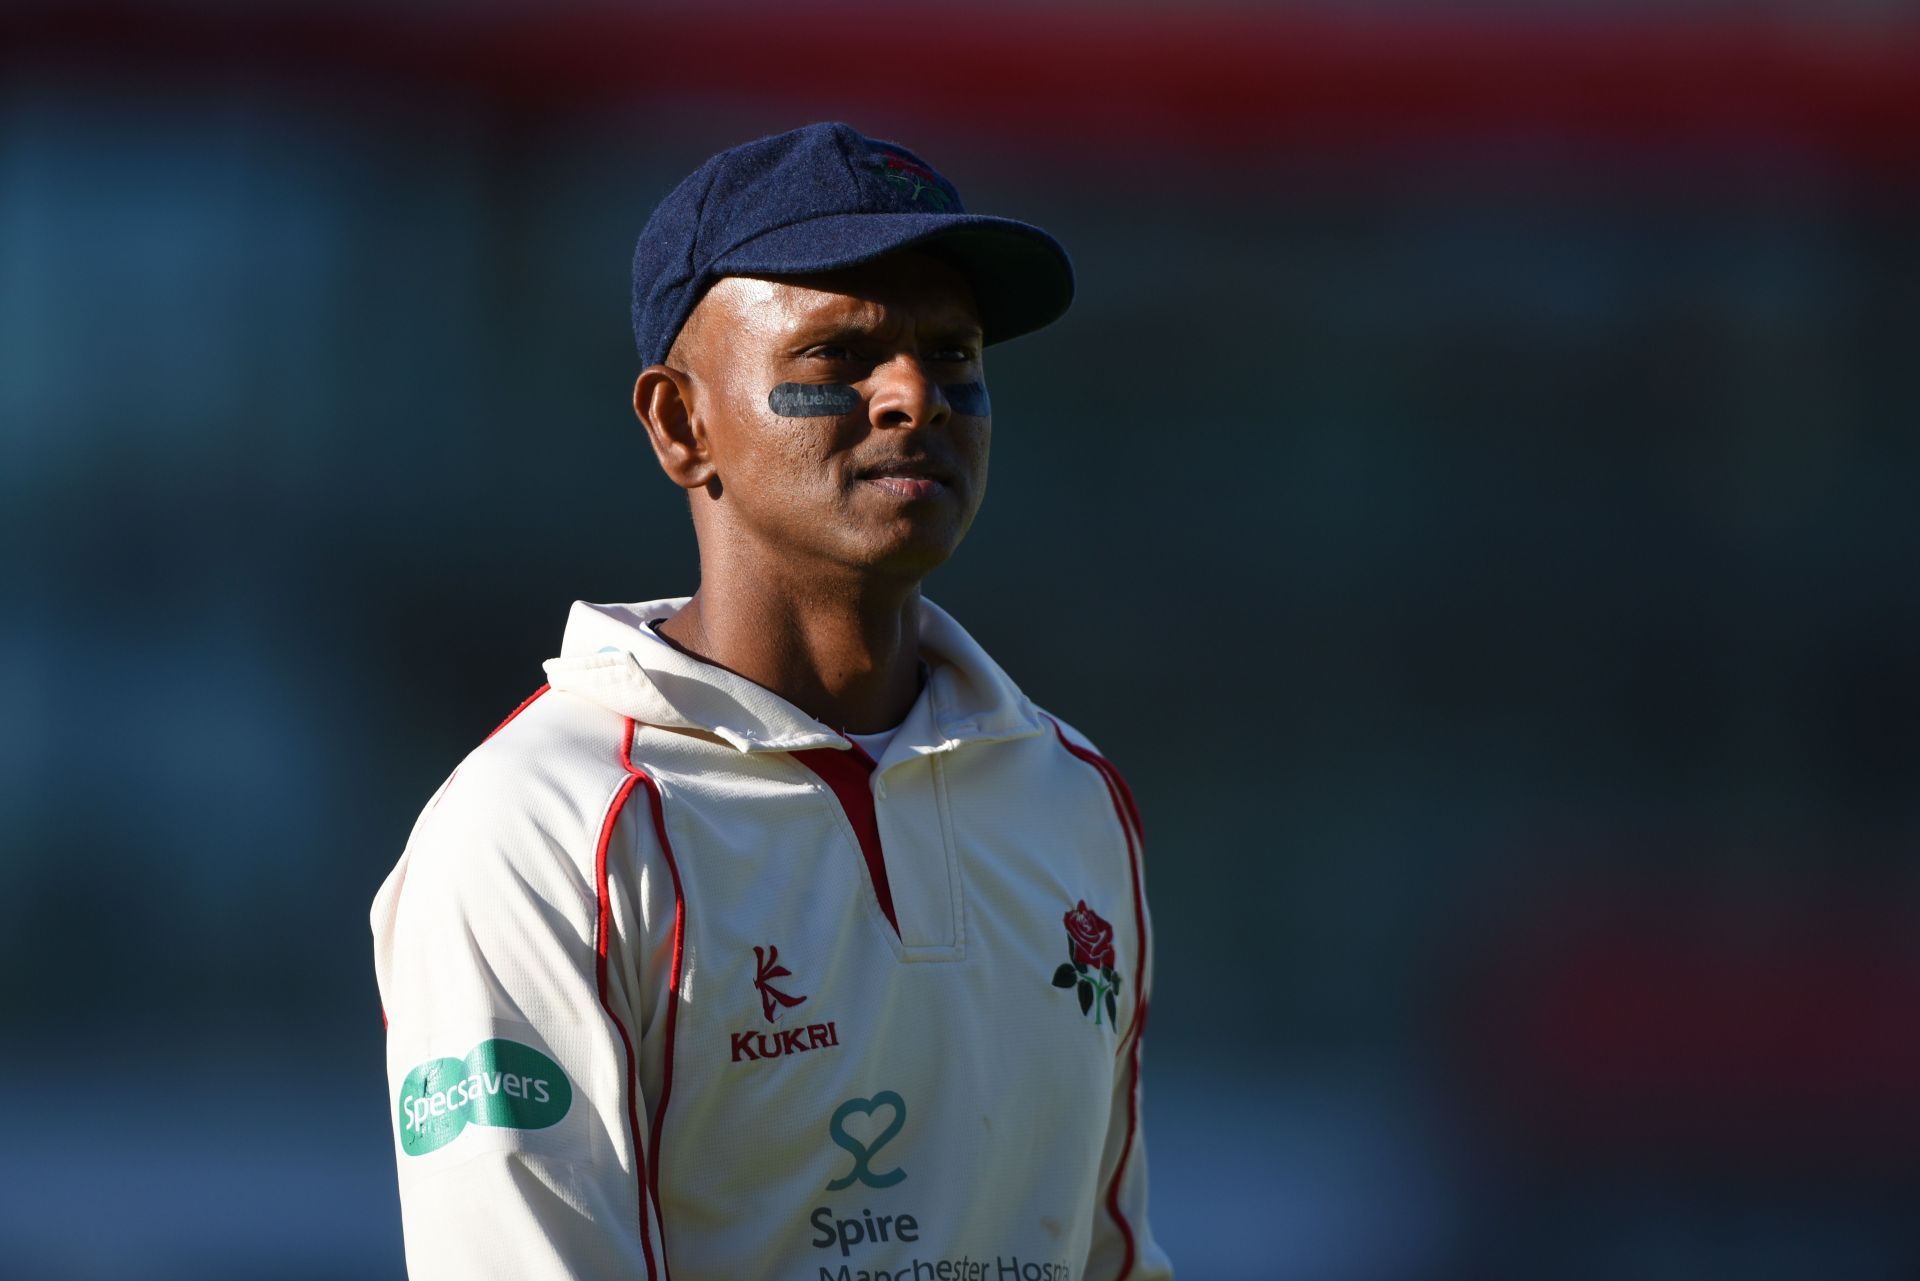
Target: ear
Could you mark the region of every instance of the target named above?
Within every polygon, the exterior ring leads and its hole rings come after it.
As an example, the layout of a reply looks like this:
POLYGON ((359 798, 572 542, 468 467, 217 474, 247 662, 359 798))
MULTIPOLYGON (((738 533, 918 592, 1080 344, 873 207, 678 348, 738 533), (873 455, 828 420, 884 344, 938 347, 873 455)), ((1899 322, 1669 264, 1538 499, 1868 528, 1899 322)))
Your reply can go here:
POLYGON ((662 470, 672 482, 683 489, 694 490, 707 485, 715 476, 707 435, 694 414, 691 381, 685 373, 663 365, 651 365, 640 373, 635 384, 633 405, 636 414, 645 429, 662 470))

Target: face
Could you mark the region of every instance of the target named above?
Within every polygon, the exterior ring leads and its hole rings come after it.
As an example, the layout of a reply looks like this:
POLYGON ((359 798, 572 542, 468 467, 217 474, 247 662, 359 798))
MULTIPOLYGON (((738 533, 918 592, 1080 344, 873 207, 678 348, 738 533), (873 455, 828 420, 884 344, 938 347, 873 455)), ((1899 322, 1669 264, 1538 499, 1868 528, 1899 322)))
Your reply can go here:
MULTIPOLYGON (((981 359, 982 331, 967 280, 953 268, 924 254, 902 253, 851 269, 807 277, 723 278, 705 296, 676 345, 684 449, 663 449, 661 425, 648 422, 663 467, 692 493, 704 558, 709 538, 724 540, 732 552, 777 556, 795 571, 808 563, 860 573, 919 578, 946 559, 965 535, 985 491, 990 423, 981 359)), ((648 420, 647 374, 643 374, 636 404, 648 420)), ((656 393, 652 408, 674 412, 656 393)))

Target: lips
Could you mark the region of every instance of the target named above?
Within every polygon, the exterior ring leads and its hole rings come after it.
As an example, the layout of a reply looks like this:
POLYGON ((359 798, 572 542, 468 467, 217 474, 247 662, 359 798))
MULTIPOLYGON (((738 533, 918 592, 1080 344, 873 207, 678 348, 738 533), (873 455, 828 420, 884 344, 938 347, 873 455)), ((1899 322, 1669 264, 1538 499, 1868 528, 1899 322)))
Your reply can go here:
POLYGON ((929 458, 890 460, 865 467, 855 473, 856 478, 907 498, 929 498, 943 487, 952 489, 954 481, 953 470, 929 458))

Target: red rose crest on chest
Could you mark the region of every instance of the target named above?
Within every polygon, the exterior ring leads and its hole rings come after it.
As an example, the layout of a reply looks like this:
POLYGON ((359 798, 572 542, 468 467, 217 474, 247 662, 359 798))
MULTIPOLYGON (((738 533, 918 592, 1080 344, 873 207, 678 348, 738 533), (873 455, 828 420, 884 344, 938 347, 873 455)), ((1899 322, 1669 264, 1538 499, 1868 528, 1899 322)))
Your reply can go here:
POLYGON ((1098 1026, 1103 1009, 1108 1023, 1117 1027, 1117 995, 1124 982, 1115 967, 1114 933, 1111 925, 1081 899, 1063 918, 1069 946, 1069 962, 1058 967, 1051 980, 1056 988, 1075 990, 1083 1017, 1090 1014, 1098 1026))

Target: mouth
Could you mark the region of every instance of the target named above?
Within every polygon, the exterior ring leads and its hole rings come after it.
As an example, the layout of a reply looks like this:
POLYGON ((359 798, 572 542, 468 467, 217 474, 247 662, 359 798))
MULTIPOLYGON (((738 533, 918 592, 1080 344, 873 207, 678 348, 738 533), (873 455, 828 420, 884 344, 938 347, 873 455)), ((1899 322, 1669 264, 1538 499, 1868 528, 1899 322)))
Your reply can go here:
POLYGON ((855 474, 856 479, 906 499, 930 498, 953 487, 953 472, 930 459, 921 458, 889 461, 860 469, 855 474))

